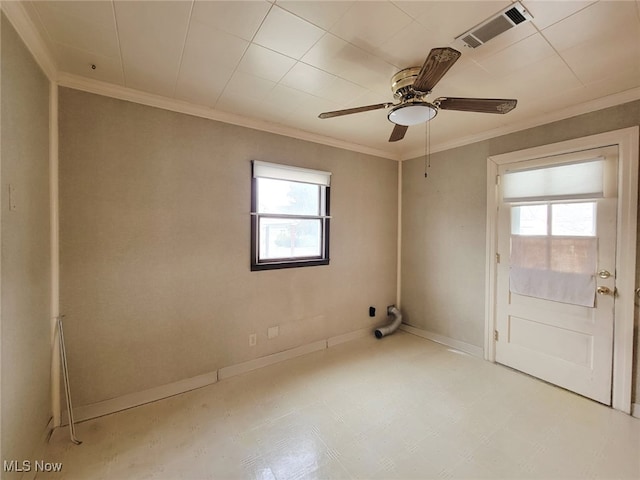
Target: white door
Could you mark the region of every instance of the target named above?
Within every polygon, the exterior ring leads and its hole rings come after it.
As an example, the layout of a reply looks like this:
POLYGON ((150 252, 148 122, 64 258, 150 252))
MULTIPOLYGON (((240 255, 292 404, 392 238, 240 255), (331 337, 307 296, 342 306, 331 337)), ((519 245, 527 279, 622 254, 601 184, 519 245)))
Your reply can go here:
POLYGON ((496 286, 496 323, 495 342, 496 361, 608 405, 611 401, 616 249, 617 172, 617 146, 501 166, 497 245, 498 258, 496 286))

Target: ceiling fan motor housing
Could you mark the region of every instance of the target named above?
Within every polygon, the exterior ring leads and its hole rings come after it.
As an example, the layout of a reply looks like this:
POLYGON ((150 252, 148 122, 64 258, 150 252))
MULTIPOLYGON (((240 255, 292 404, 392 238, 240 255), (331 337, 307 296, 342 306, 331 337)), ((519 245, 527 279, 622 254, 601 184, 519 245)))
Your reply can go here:
MULTIPOLYGON (((422 67, 410 67, 400 71, 393 76, 391 80, 391 87, 394 97, 399 99, 415 97, 415 92, 412 87, 422 67)), ((425 94, 429 92, 421 92, 421 94, 425 94)))
POLYGON ((411 67, 402 70, 394 75, 391 80, 391 86, 394 97, 401 100, 401 104, 394 106, 390 111, 387 116, 389 120, 397 125, 408 126, 426 122, 432 119, 437 113, 437 107, 434 105, 423 100, 429 92, 425 92, 414 90, 413 86, 422 68, 423 67, 411 67))

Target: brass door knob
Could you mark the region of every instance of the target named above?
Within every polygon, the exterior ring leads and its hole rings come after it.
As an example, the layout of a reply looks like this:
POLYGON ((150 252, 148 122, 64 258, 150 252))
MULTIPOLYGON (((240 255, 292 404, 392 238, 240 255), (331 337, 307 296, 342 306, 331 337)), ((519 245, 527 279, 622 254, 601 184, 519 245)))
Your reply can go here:
POLYGON ((613 293, 611 289, 605 286, 601 286, 597 288, 597 293, 601 295, 609 295, 613 293))

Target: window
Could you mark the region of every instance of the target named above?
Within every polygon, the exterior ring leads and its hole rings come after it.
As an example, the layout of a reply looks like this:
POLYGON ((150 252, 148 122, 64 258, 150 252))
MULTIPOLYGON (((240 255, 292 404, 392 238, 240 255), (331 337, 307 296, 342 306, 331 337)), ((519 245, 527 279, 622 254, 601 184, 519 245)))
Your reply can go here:
POLYGON ((604 158, 599 157, 580 162, 505 172, 502 193, 504 202, 510 204, 511 214, 510 262, 509 269, 510 291, 516 294, 559 302, 590 307, 595 307, 597 252, 597 199, 604 197, 604 158))
POLYGON ((595 307, 595 273, 597 266, 597 251, 596 220, 597 202, 572 202, 516 205, 511 206, 510 292, 521 295, 588 307, 595 307))
POLYGON ((596 202, 582 202, 578 203, 553 203, 511 206, 511 265, 515 267, 592 275, 596 268, 596 202))
POLYGON ((252 161, 251 236, 251 270, 259 270, 297 267, 329 264, 329 209, 330 173, 326 172, 257 161, 252 161))

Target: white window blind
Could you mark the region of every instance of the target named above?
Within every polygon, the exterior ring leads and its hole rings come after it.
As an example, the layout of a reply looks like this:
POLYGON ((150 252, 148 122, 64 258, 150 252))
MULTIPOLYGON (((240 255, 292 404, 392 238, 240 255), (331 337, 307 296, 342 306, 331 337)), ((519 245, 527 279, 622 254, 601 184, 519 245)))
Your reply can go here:
POLYGON ((503 202, 518 202, 544 200, 562 200, 592 198, 599 198, 603 196, 603 180, 604 160, 601 156, 594 159, 582 162, 550 167, 544 167, 510 172, 506 172, 503 177, 503 202))
POLYGON ((331 173, 329 172, 296 167, 253 160, 253 176, 256 178, 266 178, 289 181, 314 184, 329 187, 330 185, 331 173))

